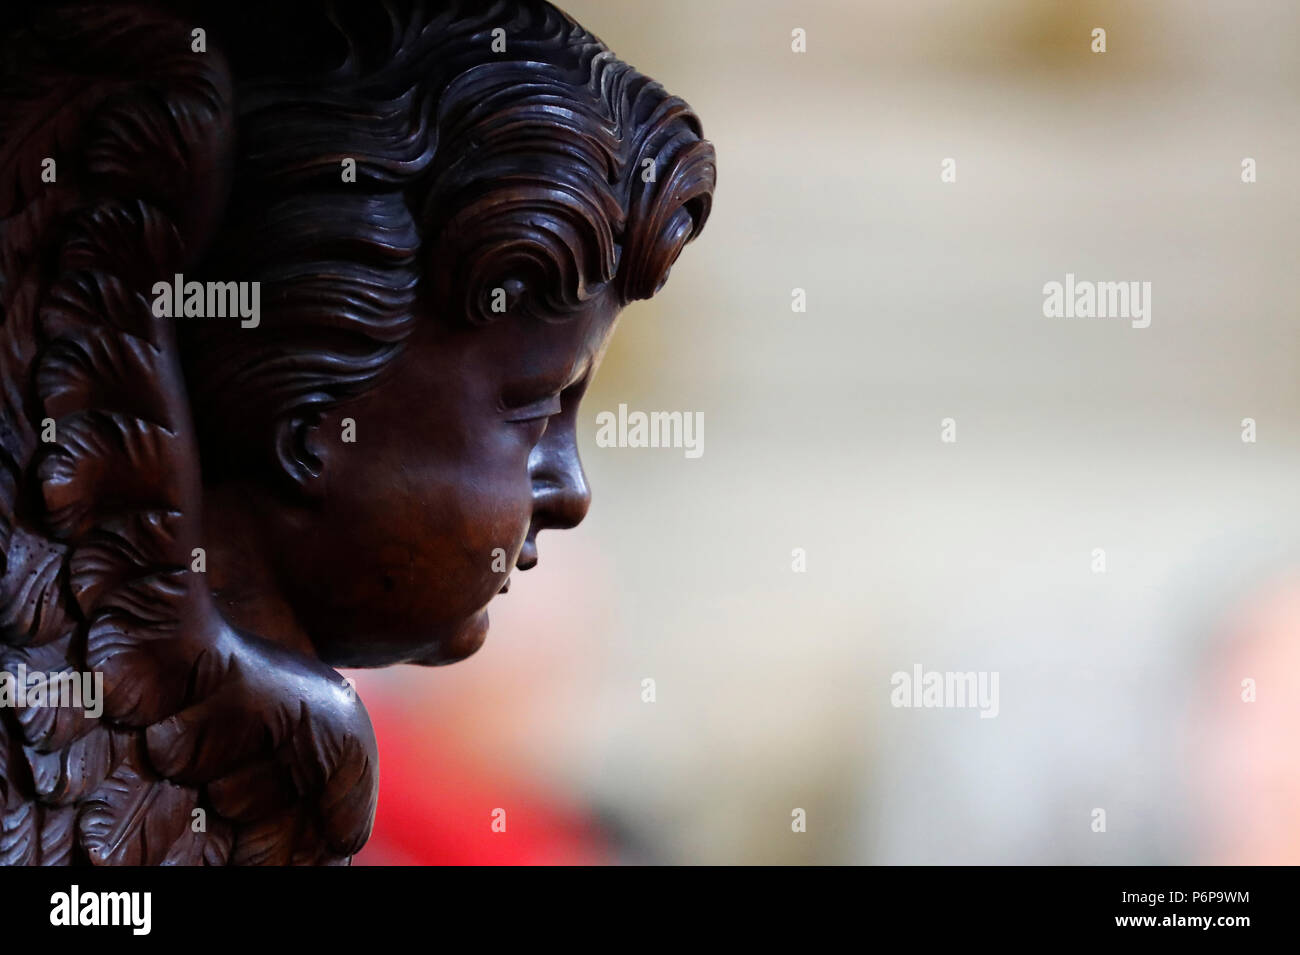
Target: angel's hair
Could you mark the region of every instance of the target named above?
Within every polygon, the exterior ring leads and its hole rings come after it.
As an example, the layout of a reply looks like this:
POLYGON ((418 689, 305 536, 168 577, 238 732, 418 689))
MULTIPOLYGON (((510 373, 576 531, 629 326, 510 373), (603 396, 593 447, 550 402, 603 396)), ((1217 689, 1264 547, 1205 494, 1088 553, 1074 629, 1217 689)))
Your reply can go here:
POLYGON ((182 323, 183 358, 197 422, 205 438, 280 463, 306 458, 304 436, 324 410, 373 386, 411 333, 417 314, 453 322, 490 321, 493 290, 508 289, 511 308, 559 320, 598 295, 614 296, 619 304, 656 294, 683 246, 699 233, 708 215, 714 183, 714 153, 688 105, 613 56, 598 39, 545 2, 301 2, 260 5, 255 15, 224 1, 201 11, 232 71, 235 109, 235 174, 227 214, 201 270, 211 279, 262 282, 262 323, 253 330, 231 323, 182 323), (345 160, 355 161, 355 182, 344 174, 345 160))
POLYGON ((373 740, 350 730, 344 739, 316 740, 305 695, 235 704, 217 694, 259 692, 240 675, 274 667, 298 693, 337 692, 338 676, 292 653, 277 663, 241 639, 214 636, 208 587, 191 563, 201 534, 199 454, 207 467, 249 458, 294 477, 313 466, 306 437, 323 410, 373 386, 410 336, 418 315, 445 322, 487 320, 486 294, 497 285, 516 293, 515 307, 558 320, 597 295, 616 304, 651 295, 709 214, 714 154, 686 105, 612 57, 596 39, 538 0, 431 2, 389 0, 5 0, 0 5, 0 668, 103 673, 103 716, 44 706, 0 708, 0 864, 343 862, 364 843, 374 811, 373 740), (180 271, 197 280, 263 282, 259 327, 218 320, 174 321, 152 311, 147 293, 180 271), (246 786, 226 786, 228 746, 208 744, 212 716, 254 720, 225 734, 256 749, 254 767, 291 749, 293 770, 274 774, 294 790, 294 824, 249 820, 246 786), (191 813, 210 810, 205 834, 190 831, 191 813), (186 391, 207 444, 195 441, 186 391), (344 181, 343 161, 356 160, 356 181, 344 181))

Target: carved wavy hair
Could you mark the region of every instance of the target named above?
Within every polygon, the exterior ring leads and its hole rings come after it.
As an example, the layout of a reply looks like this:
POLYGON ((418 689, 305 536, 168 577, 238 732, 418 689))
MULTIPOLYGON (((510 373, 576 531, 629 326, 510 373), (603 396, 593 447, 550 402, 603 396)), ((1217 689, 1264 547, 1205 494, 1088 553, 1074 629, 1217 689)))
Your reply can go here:
POLYGON ((103 714, 49 706, 0 707, 0 864, 343 862, 364 843, 374 808, 368 746, 356 737, 316 739, 305 695, 247 708, 237 655, 204 629, 209 591, 190 563, 201 534, 199 451, 208 474, 249 456, 270 470, 312 466, 304 439, 323 410, 376 384, 421 321, 485 322, 490 288, 512 289, 516 308, 556 321, 597 296, 620 303, 653 294, 708 215, 714 176, 713 152, 686 104, 612 57, 598 41, 548 5, 530 0, 476 3, 352 0, 6 0, 0 4, 0 670, 104 675, 103 714), (176 321, 153 314, 147 292, 179 271, 188 279, 262 282, 260 326, 246 329, 233 320, 176 321), (210 741, 218 736, 247 743, 277 768, 266 776, 292 789, 293 808, 262 816, 210 741), (190 830, 191 812, 211 810, 204 834, 190 830), (343 160, 356 160, 356 182, 343 181, 343 160), (195 27, 207 30, 206 51, 191 45, 195 27))
POLYGON ((658 292, 683 246, 699 233, 708 217, 715 177, 714 153, 689 105, 615 57, 598 39, 545 2, 306 2, 261 5, 254 15, 217 4, 198 10, 195 22, 209 24, 214 46, 230 62, 235 106, 234 176, 227 213, 198 278, 262 282, 261 324, 252 330, 231 322, 182 322, 182 353, 199 433, 283 460, 327 408, 373 387, 410 335, 419 314, 450 322, 486 323, 493 288, 509 289, 511 308, 559 321, 598 295, 614 296, 620 305, 658 292), (344 182, 343 163, 355 160, 355 182, 344 182))

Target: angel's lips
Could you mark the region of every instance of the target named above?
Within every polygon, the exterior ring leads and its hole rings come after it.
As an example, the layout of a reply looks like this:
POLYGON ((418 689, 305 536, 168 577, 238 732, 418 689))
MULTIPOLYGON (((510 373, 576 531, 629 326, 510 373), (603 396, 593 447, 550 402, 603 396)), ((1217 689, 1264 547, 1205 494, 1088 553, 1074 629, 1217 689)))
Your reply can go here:
POLYGON ((510 585, 510 577, 507 577, 505 581, 499 589, 498 594, 504 594, 508 592, 510 585))

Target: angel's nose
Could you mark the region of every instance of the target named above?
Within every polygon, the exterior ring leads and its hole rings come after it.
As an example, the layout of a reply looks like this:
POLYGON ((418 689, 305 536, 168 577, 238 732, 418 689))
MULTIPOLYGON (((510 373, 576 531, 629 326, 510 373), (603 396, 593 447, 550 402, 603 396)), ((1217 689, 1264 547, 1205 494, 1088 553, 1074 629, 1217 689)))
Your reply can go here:
POLYGON ((530 475, 532 483, 533 513, 530 540, 539 531, 545 529, 565 529, 575 527, 585 518, 591 503, 590 487, 580 461, 576 441, 569 439, 539 443, 530 458, 530 475))

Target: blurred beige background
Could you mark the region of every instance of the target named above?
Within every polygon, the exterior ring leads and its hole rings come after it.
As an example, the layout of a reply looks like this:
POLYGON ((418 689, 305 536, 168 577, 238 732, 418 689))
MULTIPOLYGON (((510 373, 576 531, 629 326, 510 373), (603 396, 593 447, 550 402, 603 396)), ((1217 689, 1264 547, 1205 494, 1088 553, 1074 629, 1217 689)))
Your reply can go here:
MULTIPOLYGON (((412 733, 440 733, 465 761, 516 777, 602 822, 620 861, 699 863, 1099 863, 1300 862, 1300 426, 1300 336, 1296 303, 1300 7, 1288 2, 828 2, 576 0, 560 4, 620 54, 693 104, 720 156, 714 216, 656 300, 631 306, 582 412, 583 448, 595 504, 581 529, 541 536, 541 564, 493 604, 493 633, 476 658, 454 668, 361 673, 362 693, 408 713, 412 733), (1001 714, 891 708, 890 673, 913 668, 998 671, 1001 714), (1152 323, 1042 317, 1042 285, 1070 272, 1082 279, 1152 282, 1152 323), (623 403, 634 409, 704 412, 704 453, 595 447, 595 415, 623 403), (1258 183, 1241 183, 1242 157, 1258 161, 1258 183), (1090 53, 1092 28, 1107 29, 1107 53, 1090 53), (957 421, 956 444, 938 440, 943 417, 957 421), (1258 702, 1241 702, 1241 679, 1257 680, 1258 702), (1258 442, 1241 442, 1243 417, 1257 420, 1258 442), (793 808, 807 810, 808 832, 791 833, 793 808), (956 159, 957 182, 939 181, 943 158, 956 159), (807 290, 807 313, 791 312, 793 288, 807 290), (790 50, 794 27, 807 30, 807 53, 790 50), (794 547, 807 550, 807 573, 791 572, 794 547), (1105 548, 1107 573, 1092 572, 1093 548, 1105 548), (641 702, 644 678, 656 680, 657 703, 641 702), (1092 832, 1093 809, 1106 809, 1107 832, 1092 832)), ((429 780, 456 783, 430 764, 429 780)))

